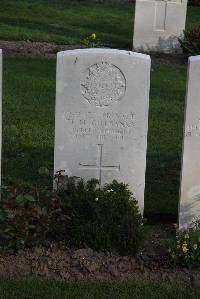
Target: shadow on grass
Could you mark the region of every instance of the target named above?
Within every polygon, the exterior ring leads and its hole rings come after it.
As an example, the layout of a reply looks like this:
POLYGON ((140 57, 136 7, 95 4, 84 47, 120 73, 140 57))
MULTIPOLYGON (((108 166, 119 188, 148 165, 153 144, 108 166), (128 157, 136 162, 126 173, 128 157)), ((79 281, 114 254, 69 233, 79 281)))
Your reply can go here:
POLYGON ((53 162, 54 148, 49 146, 43 147, 29 147, 23 144, 18 141, 17 145, 15 144, 9 144, 14 149, 12 150, 7 149, 3 151, 2 168, 2 180, 4 184, 13 183, 21 183, 23 182, 35 184, 36 183, 40 183, 40 177, 38 173, 39 168, 44 166, 53 171, 53 162))

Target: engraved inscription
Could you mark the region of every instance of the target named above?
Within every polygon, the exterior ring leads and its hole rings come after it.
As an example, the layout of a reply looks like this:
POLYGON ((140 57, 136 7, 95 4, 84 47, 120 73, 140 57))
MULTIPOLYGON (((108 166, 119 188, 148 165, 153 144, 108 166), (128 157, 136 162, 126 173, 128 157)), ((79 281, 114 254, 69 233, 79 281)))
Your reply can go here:
POLYGON ((90 104, 94 103, 98 107, 104 107, 109 106, 116 102, 120 101, 124 96, 126 88, 126 80, 124 75, 120 69, 114 65, 107 62, 102 62, 93 65, 88 68, 80 85, 81 91, 84 97, 90 104))
POLYGON ((185 136, 188 137, 200 137, 200 119, 198 119, 197 122, 192 124, 192 123, 187 126, 185 132, 185 136))
POLYGON ((91 169, 97 170, 97 175, 99 182, 100 187, 101 187, 102 175, 102 171, 105 170, 113 170, 120 171, 120 165, 112 166, 114 165, 103 165, 103 161, 102 163, 103 157, 103 144, 97 144, 98 149, 97 156, 97 163, 96 165, 86 164, 79 163, 80 169, 84 169, 93 170, 91 169))
POLYGON ((88 111, 89 112, 67 112, 63 115, 68 125, 68 131, 72 138, 79 139, 84 139, 90 137, 95 137, 98 141, 109 140, 124 140, 133 136, 134 131, 136 123, 136 117, 134 113, 130 111, 130 112, 126 113, 106 112, 102 111, 97 113, 88 111))

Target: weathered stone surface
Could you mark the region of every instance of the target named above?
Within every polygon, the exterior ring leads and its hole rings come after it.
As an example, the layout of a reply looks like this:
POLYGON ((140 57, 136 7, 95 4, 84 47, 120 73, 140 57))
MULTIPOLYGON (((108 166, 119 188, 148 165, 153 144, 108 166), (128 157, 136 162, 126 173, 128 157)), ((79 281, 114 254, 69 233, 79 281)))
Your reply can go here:
POLYGON ((200 219, 200 179, 199 181, 200 173, 200 56, 189 57, 189 66, 188 77, 187 94, 186 103, 185 118, 184 141, 183 149, 182 168, 182 173, 180 193, 179 214, 179 222, 180 228, 191 226, 193 221, 200 219))
POLYGON ((134 33, 133 46, 134 50, 141 51, 152 51, 170 53, 180 51, 180 46, 178 41, 178 37, 182 35, 185 28, 185 24, 187 8, 187 0, 136 0, 135 19, 134 33))
POLYGON ((105 183, 111 183, 113 179, 128 183, 138 201, 141 212, 143 212, 145 177, 147 138, 150 73, 150 60, 149 56, 128 51, 105 49, 87 49, 62 52, 58 53, 57 64, 56 112, 55 151, 55 162, 54 166, 55 172, 64 169, 67 175, 82 177, 86 180, 97 177, 102 187, 105 183))

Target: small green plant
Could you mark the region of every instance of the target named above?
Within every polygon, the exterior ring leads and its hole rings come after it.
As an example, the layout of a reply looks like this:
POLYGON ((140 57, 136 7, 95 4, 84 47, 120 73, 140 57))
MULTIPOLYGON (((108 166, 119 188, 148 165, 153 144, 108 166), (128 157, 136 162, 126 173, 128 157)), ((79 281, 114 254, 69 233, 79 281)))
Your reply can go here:
POLYGON ((0 204, 0 236, 3 243, 3 247, 16 251, 21 248, 27 248, 35 246, 41 244, 45 241, 45 235, 48 227, 47 208, 43 202, 43 205, 40 201, 38 191, 36 187, 31 187, 27 185, 21 185, 19 186, 7 187, 3 187, 0 204))
POLYGON ((200 27, 197 27, 199 28, 189 31, 185 31, 183 37, 179 39, 179 40, 181 47, 182 48, 184 53, 188 53, 194 55, 199 55, 200 53, 200 27))
POLYGON ((59 182, 58 186, 62 186, 57 192, 54 201, 54 205, 51 216, 52 222, 51 226, 53 238, 57 237, 61 240, 63 235, 68 236, 65 239, 67 246, 79 247, 91 247, 98 250, 106 250, 134 254, 137 250, 144 237, 145 231, 143 225, 142 218, 138 208, 137 202, 128 188, 128 185, 114 181, 110 184, 106 185, 103 189, 99 189, 98 180, 92 179, 86 183, 81 179, 68 177, 59 175, 59 182))
POLYGON ((199 266, 200 264, 200 221, 195 222, 193 228, 186 229, 182 231, 179 231, 177 225, 175 225, 176 236, 175 240, 169 242, 169 246, 168 251, 170 260, 172 263, 181 265, 186 266, 199 266))
MULTIPOLYGON (((100 190, 98 180, 93 179, 85 183, 81 178, 64 176, 63 171, 59 171, 55 176, 55 190, 54 191, 48 187, 33 187, 24 185, 10 188, 7 187, 2 189, 2 198, 0 202, 0 237, 2 248, 16 251, 22 248, 29 248, 38 245, 48 244, 50 242, 60 242, 69 247, 77 248, 90 247, 97 250, 112 251, 124 254, 135 254, 145 234, 141 215, 138 208, 137 202, 128 188, 128 185, 114 181, 100 190)), ((39 172, 42 176, 49 175, 48 169, 42 167, 39 172)))
POLYGON ((81 36, 81 43, 85 46, 89 48, 99 48, 103 47, 103 45, 99 39, 97 37, 96 33, 92 33, 90 36, 81 36))

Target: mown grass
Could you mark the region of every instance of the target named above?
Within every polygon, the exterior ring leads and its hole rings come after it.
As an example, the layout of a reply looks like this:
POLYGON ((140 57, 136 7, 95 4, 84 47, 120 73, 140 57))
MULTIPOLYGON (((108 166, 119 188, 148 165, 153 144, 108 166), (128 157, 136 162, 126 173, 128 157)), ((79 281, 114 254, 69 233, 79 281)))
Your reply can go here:
POLYGON ((37 171, 42 164, 52 169, 53 165, 53 151, 54 129, 54 106, 55 84, 55 60, 19 58, 10 58, 4 60, 4 78, 3 83, 4 89, 3 108, 3 177, 6 182, 22 181, 33 182, 37 182, 37 171))
POLYGON ((23 40, 44 41, 71 44, 80 44, 80 35, 89 35, 94 31, 104 44, 109 45, 123 47, 130 47, 131 43, 133 23, 133 5, 101 5, 75 1, 53 1, 37 0, 27 1, 21 0, 17 1, 13 0, 2 0, 0 8, 0 39, 12 39, 23 40))
POLYGON ((135 284, 127 282, 68 282, 68 283, 52 281, 27 280, 23 281, 4 279, 0 279, 0 298, 3 299, 75 299, 112 299, 161 299, 197 299, 200 295, 200 290, 187 288, 189 289, 170 287, 158 286, 135 284))
MULTIPOLYGON (((3 166, 2 164, 3 180, 5 183, 10 182, 23 181, 35 183, 38 179, 37 171, 42 165, 53 169, 54 125, 55 72, 56 60, 26 58, 6 58, 4 61, 4 86, 3 109, 3 166)), ((186 67, 182 66, 162 65, 153 65, 152 69, 151 84, 149 128, 146 183, 145 204, 145 210, 148 212, 152 211, 157 212, 171 212, 177 214, 180 169, 182 138, 183 116, 186 80, 186 67)))
MULTIPOLYGON (((71 44, 80 44, 80 35, 89 35, 95 31, 103 44, 113 47, 124 48, 132 48, 132 41, 134 17, 134 5, 130 4, 112 5, 102 5, 88 1, 66 0, 14 0, 1 0, 0 11, 0 39, 28 40, 37 41, 42 41, 71 44)), ((200 25, 200 7, 188 7, 187 20, 186 28, 191 29, 200 25)))
POLYGON ((151 79, 150 108, 149 115, 149 127, 148 146, 147 163, 146 184, 145 203, 146 211, 163 212, 176 213, 177 209, 179 193, 179 186, 181 162, 182 143, 184 108, 186 81, 186 67, 182 66, 162 65, 156 65, 152 66, 151 79))

